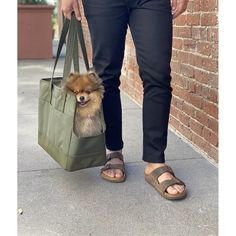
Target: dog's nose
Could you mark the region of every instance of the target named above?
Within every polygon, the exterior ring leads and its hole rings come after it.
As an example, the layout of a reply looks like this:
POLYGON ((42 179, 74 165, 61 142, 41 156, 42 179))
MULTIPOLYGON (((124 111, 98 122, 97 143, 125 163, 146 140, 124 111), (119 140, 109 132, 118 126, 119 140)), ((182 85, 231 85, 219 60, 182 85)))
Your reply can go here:
POLYGON ((81 96, 80 99, 82 101, 85 99, 84 96, 81 96))

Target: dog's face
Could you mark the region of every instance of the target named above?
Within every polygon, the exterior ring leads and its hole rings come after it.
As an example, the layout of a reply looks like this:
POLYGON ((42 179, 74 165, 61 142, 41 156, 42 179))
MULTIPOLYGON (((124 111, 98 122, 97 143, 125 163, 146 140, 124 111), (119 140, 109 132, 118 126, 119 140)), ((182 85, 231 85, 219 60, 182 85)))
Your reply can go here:
POLYGON ((80 107, 84 107, 89 106, 89 103, 93 102, 97 102, 101 100, 103 98, 104 88, 102 84, 102 80, 93 72, 90 72, 86 74, 79 74, 75 73, 75 74, 71 73, 67 79, 66 82, 65 86, 67 90, 69 90, 75 94, 76 96, 77 101, 80 107))

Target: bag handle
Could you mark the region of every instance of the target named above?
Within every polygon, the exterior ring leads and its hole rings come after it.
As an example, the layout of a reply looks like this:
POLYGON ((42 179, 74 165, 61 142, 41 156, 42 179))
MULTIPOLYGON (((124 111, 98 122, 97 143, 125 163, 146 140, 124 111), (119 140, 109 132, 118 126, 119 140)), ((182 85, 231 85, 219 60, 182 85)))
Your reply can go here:
MULTIPOLYGON (((81 21, 78 21, 75 16, 74 12, 72 12, 71 19, 72 20, 65 18, 60 38, 55 61, 54 64, 51 80, 51 84, 53 81, 55 71, 62 48, 66 40, 66 37, 70 27, 72 32, 73 31, 77 32, 80 45, 85 65, 87 71, 89 71, 89 65, 86 47, 85 44, 84 38, 81 21), (76 25, 75 29, 74 25, 76 25)), ((66 50, 66 53, 68 49, 70 52, 72 48, 73 51, 73 57, 74 67, 75 71, 79 72, 80 71, 79 66, 78 45, 78 40, 72 40, 74 43, 69 44, 66 50)), ((72 58, 71 53, 69 53, 69 56, 65 58, 64 68, 63 79, 68 75, 71 68, 71 63, 67 63, 67 60, 71 60, 69 59, 72 58)), ((70 39, 71 41, 69 34, 67 41, 68 39, 67 45, 69 42, 70 39)), ((67 52, 66 55, 68 54, 67 52)))
POLYGON ((69 23, 70 23, 68 19, 67 18, 64 22, 62 30, 59 41, 59 44, 57 49, 56 58, 54 64, 52 75, 51 79, 52 78, 53 79, 55 71, 58 61, 59 57, 61 53, 62 48, 65 42, 66 36, 68 32, 69 28, 69 23))
MULTIPOLYGON (((64 65, 63 74, 63 78, 62 82, 64 82, 66 78, 69 74, 71 69, 72 60, 74 61, 74 65, 75 63, 76 62, 72 59, 74 58, 75 59, 76 55, 76 53, 78 57, 78 52, 79 51, 75 52, 75 45, 78 44, 77 36, 76 31, 76 25, 75 18, 71 18, 70 27, 69 25, 69 30, 66 47, 66 53, 64 65)), ((77 48, 78 50, 78 45, 77 48)))
POLYGON ((75 19, 77 24, 77 28, 78 36, 81 48, 82 54, 83 54, 83 58, 85 63, 86 70, 89 71, 89 65, 87 52, 85 44, 84 35, 83 33, 81 21, 78 21, 74 15, 74 17, 75 19))

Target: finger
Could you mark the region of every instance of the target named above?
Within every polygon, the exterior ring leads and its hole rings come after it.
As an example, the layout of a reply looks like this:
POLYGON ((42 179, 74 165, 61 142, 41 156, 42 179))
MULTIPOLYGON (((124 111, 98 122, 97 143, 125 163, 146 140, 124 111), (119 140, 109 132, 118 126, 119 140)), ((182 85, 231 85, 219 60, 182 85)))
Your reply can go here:
POLYGON ((81 15, 79 7, 77 2, 76 1, 73 5, 73 9, 75 13, 75 15, 78 21, 81 21, 81 15))
POLYGON ((65 18, 71 19, 71 17, 72 9, 68 8, 63 10, 62 10, 64 14, 65 18))
POLYGON ((177 4, 177 0, 172 0, 171 4, 172 8, 172 12, 174 12, 176 10, 177 4))
POLYGON ((70 11, 70 12, 65 14, 65 18, 69 19, 70 21, 71 19, 71 15, 72 11, 70 11))
POLYGON ((187 1, 185 0, 181 0, 183 1, 179 1, 177 5, 176 9, 173 13, 173 18, 176 18, 177 17, 184 12, 187 8, 187 1))

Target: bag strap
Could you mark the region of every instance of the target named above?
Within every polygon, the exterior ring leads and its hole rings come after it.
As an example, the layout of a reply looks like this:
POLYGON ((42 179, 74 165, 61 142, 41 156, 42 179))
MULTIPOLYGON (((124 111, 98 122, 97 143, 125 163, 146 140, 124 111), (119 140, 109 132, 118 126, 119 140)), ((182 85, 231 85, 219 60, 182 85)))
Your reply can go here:
MULTIPOLYGON (((66 47, 66 53, 64 66, 63 73, 63 83, 69 74, 71 70, 72 60, 74 56, 75 58, 75 52, 74 48, 77 43, 78 43, 77 39, 76 28, 76 21, 75 17, 71 17, 71 21, 70 23, 69 30, 66 47)), ((77 48, 78 50, 78 47, 77 48)))
POLYGON ((59 57, 61 53, 62 48, 65 42, 68 31, 71 31, 71 36, 68 35, 67 42, 68 47, 66 49, 66 55, 68 55, 65 59, 63 75, 63 80, 68 75, 71 68, 71 64, 70 62, 73 54, 73 60, 74 70, 78 72, 80 71, 79 64, 78 46, 78 42, 77 38, 79 41, 84 61, 85 65, 87 71, 89 71, 89 65, 86 47, 85 44, 84 38, 81 21, 77 20, 74 13, 72 13, 71 18, 71 20, 65 18, 64 22, 63 27, 59 41, 59 43, 53 69, 51 82, 51 84, 54 77, 55 70, 58 62, 59 57), (78 38, 74 35, 74 31, 78 33, 78 38), (71 39, 71 38, 73 34, 74 39, 71 39), (69 49, 69 55, 67 52, 69 49), (67 60, 69 60, 68 64, 67 60))
POLYGON ((66 37, 69 29, 69 25, 70 21, 67 19, 65 19, 63 26, 63 28, 60 36, 59 43, 57 50, 56 57, 54 64, 52 75, 51 79, 52 78, 53 79, 55 71, 58 61, 59 57, 61 53, 62 48, 65 42, 66 37))
MULTIPOLYGON (((77 26, 77 28, 78 36, 81 48, 82 54, 83 54, 83 58, 85 63, 86 70, 89 71, 89 65, 87 53, 85 44, 83 32, 82 27, 81 21, 76 20, 77 26)), ((73 17, 76 19, 75 16, 73 17)))

